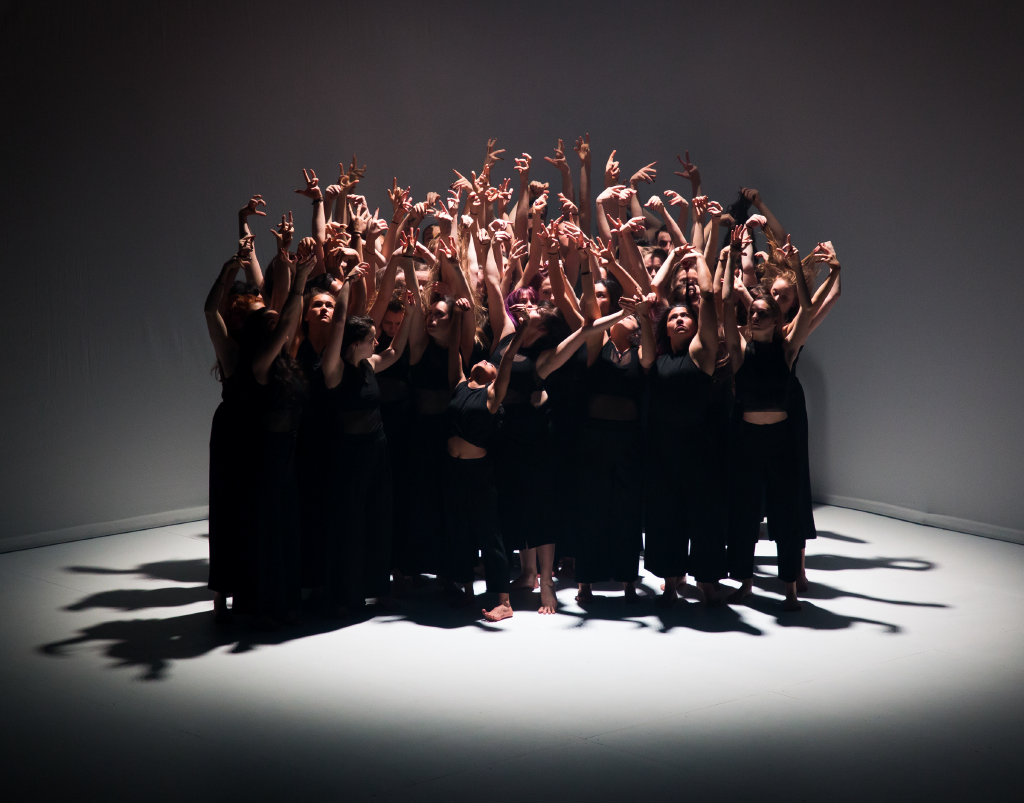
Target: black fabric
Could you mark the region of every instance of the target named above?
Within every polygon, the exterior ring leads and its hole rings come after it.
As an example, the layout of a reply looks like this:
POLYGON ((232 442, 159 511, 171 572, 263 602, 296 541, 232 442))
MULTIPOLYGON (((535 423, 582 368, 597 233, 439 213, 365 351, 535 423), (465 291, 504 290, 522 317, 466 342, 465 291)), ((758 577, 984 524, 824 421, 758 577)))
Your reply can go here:
POLYGON ((809 459, 809 426, 805 395, 799 379, 794 373, 789 396, 788 415, 794 440, 795 457, 797 465, 799 500, 798 505, 800 537, 805 541, 817 537, 813 511, 813 501, 811 487, 809 459))
POLYGON ((251 469, 251 447, 254 434, 245 424, 242 411, 234 404, 224 401, 218 406, 212 422, 210 438, 209 485, 209 588, 229 597, 234 591, 238 547, 253 527, 251 502, 246 497, 244 479, 251 469))
MULTIPOLYGON (((410 361, 410 350, 407 346, 396 361, 382 371, 377 372, 376 377, 381 396, 381 404, 396 404, 404 401, 408 403, 410 392, 411 372, 410 361)), ((393 341, 392 337, 382 334, 378 338, 375 352, 379 354, 389 348, 393 341)))
POLYGON ((620 357, 610 338, 603 347, 597 359, 587 372, 587 386, 591 396, 600 395, 629 399, 639 405, 642 400, 645 381, 645 375, 640 363, 638 349, 632 346, 620 357))
POLYGON ((475 579, 474 568, 477 563, 478 552, 482 553, 488 592, 508 593, 510 577, 508 557, 498 528, 497 513, 497 495, 491 458, 460 459, 447 455, 443 462, 443 489, 445 509, 445 534, 446 578, 458 583, 471 583, 475 579))
POLYGON ((786 411, 788 407, 788 398, 790 390, 792 371, 786 361, 784 341, 778 337, 769 342, 747 341, 743 363, 735 375, 735 386, 736 400, 744 412, 773 411, 786 411))
POLYGON ((256 479, 249 503, 254 506, 254 526, 238 544, 238 572, 235 579, 234 610, 240 613, 281 617, 297 612, 301 598, 300 575, 300 542, 297 479, 294 460, 296 436, 293 432, 264 432, 256 440, 245 475, 256 479))
MULTIPOLYGON (((412 480, 411 473, 412 412, 410 350, 407 346, 397 361, 376 376, 381 398, 380 413, 384 432, 387 439, 392 475, 392 530, 393 544, 406 543, 412 519, 408 495, 412 480)), ((379 339, 376 351, 380 353, 391 345, 393 338, 383 334, 379 339)))
POLYGON ((552 444, 545 412, 527 403, 503 404, 503 409, 493 441, 492 453, 495 461, 495 472, 498 483, 498 512, 501 531, 506 548, 512 550, 521 550, 555 543, 552 498, 552 444))
POLYGON ((467 381, 463 381, 455 389, 449 401, 447 413, 450 426, 450 434, 461 438, 472 445, 485 449, 489 447, 496 418, 488 409, 488 387, 472 388, 467 381))
POLYGON ((610 580, 633 583, 639 575, 639 557, 642 547, 642 494, 641 433, 637 422, 604 421, 589 419, 581 439, 583 464, 586 468, 586 475, 582 483, 582 511, 585 525, 575 547, 575 579, 583 584, 610 580))
POLYGON ((337 500, 328 514, 324 553, 324 588, 327 599, 333 603, 355 609, 362 607, 366 598, 387 596, 390 592, 392 484, 386 435, 379 431, 361 435, 337 436, 335 443, 337 457, 328 462, 331 467, 327 477, 330 487, 337 489, 337 500))
POLYGON ((580 484, 582 480, 581 439, 586 417, 586 402, 585 378, 587 367, 587 350, 584 344, 565 364, 545 378, 544 387, 549 397, 547 408, 554 471, 559 481, 552 498, 553 529, 557 536, 556 559, 575 555, 576 544, 582 531, 580 496, 580 484))
POLYGON ((363 360, 358 366, 345 362, 341 380, 335 388, 328 389, 326 393, 326 414, 328 425, 338 434, 365 434, 382 430, 383 426, 379 409, 380 401, 380 393, 374 372, 368 360, 363 360))
POLYGON ((324 436, 328 430, 326 424, 326 391, 321 368, 321 358, 307 338, 300 346, 296 358, 305 373, 309 386, 309 395, 298 432, 296 448, 296 458, 300 512, 301 552, 301 575, 303 587, 310 588, 323 585, 323 552, 326 521, 324 517, 334 498, 324 481, 325 461, 331 457, 327 453, 329 445, 324 436))
POLYGON ((688 351, 685 347, 679 352, 659 355, 652 366, 647 378, 649 420, 651 427, 684 427, 702 421, 708 416, 715 399, 713 379, 695 364, 688 351))
MULTIPOLYGON (((536 361, 543 349, 536 345, 531 346, 520 346, 513 360, 507 392, 505 401, 509 403, 525 403, 529 401, 533 393, 542 389, 543 385, 536 374, 536 361)), ((499 341, 488 360, 497 368, 500 364, 501 359, 514 337, 514 333, 506 336, 499 341)))
POLYGON ((419 361, 410 367, 410 380, 413 387, 426 390, 449 391, 448 368, 448 349, 441 346, 429 335, 427 345, 419 361))
POLYGON ((425 416, 413 416, 409 446, 409 484, 407 493, 411 496, 410 517, 405 530, 394 543, 395 566, 405 575, 424 573, 442 574, 444 523, 441 474, 442 461, 447 455, 448 423, 446 414, 425 416))
POLYGON ((803 545, 799 524, 799 510, 798 471, 792 427, 788 419, 775 424, 759 425, 741 421, 737 424, 734 463, 729 473, 733 490, 728 533, 728 573, 733 579, 746 580, 753 576, 754 554, 762 513, 762 497, 765 504, 769 526, 777 545, 779 578, 786 582, 794 582, 800 577, 800 551, 803 545))

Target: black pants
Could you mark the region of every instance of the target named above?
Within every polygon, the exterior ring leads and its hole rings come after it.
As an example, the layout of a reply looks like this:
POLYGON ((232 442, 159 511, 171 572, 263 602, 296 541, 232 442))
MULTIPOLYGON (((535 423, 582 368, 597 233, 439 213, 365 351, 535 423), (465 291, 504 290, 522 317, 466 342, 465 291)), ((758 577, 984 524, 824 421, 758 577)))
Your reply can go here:
POLYGON ((500 528, 506 548, 510 550, 531 548, 555 543, 552 507, 552 451, 550 434, 544 412, 526 404, 513 404, 505 408, 499 422, 493 452, 498 489, 498 512, 500 528))
POLYGON ((809 458, 809 427, 805 395, 799 380, 795 375, 791 381, 788 409, 788 416, 795 441, 795 459, 797 463, 799 499, 798 504, 798 521, 802 538, 806 541, 817 537, 813 513, 813 504, 810 479, 809 458))
POLYGON ((442 474, 445 516, 445 534, 446 578, 458 583, 473 583, 478 551, 482 552, 488 591, 495 593, 508 593, 510 576, 508 559, 497 524, 497 500, 493 469, 489 457, 474 459, 461 459, 446 455, 442 474))
POLYGON ((366 598, 387 596, 390 592, 392 493, 390 465, 386 438, 382 430, 365 435, 339 437, 330 485, 337 489, 336 502, 332 500, 325 546, 324 587, 327 598, 333 603, 355 608, 362 607, 366 598))
POLYGON ((443 573, 441 564, 444 546, 444 530, 441 467, 447 454, 448 423, 446 414, 423 416, 414 416, 408 447, 408 463, 401 475, 410 483, 408 487, 412 498, 411 516, 405 520, 403 529, 398 530, 394 553, 394 565, 405 575, 425 573, 438 575, 443 573))
POLYGON ((296 436, 294 432, 264 432, 258 439, 251 453, 253 462, 250 470, 259 480, 250 500, 255 509, 253 531, 239 544, 234 609, 241 613, 279 617, 298 611, 301 599, 300 572, 300 540, 297 477, 295 463, 295 448, 296 436))
POLYGON ((799 522, 799 478, 791 423, 787 420, 775 424, 757 425, 742 421, 737 424, 733 452, 735 463, 732 473, 734 494, 729 524, 728 547, 729 574, 733 579, 746 580, 753 576, 754 555, 761 517, 762 494, 766 505, 768 522, 778 550, 778 570, 780 579, 786 582, 795 582, 800 576, 800 553, 803 543, 799 522))
POLYGON ((411 404, 407 397, 391 403, 381 403, 380 411, 386 438, 392 473, 392 531, 393 555, 397 557, 400 551, 400 546, 408 543, 414 523, 412 506, 409 501, 408 494, 414 482, 411 472, 412 422, 411 404))
POLYGON ((240 412, 222 402, 215 413, 211 429, 209 473, 209 588, 226 596, 234 594, 239 546, 246 537, 250 537, 254 525, 252 506, 245 496, 243 479, 251 469, 251 457, 248 452, 251 447, 252 432, 247 430, 240 418, 240 412))
POLYGON ((681 577, 690 572, 698 582, 716 582, 727 575, 726 528, 727 520, 723 447, 712 425, 700 427, 673 428, 655 427, 648 433, 646 458, 648 477, 646 485, 645 516, 645 568, 658 577, 681 577))
POLYGON ((579 539, 576 549, 575 576, 579 583, 590 583, 610 580, 633 583, 639 575, 639 555, 642 548, 642 481, 641 438, 638 423, 589 419, 581 439, 584 474, 582 479, 585 528, 579 539))

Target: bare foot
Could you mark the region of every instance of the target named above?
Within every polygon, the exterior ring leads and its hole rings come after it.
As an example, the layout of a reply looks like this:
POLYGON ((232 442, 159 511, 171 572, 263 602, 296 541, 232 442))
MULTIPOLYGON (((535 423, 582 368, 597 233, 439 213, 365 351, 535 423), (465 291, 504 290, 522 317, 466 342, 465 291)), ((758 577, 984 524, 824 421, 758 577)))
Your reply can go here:
POLYGON ((806 574, 802 574, 800 578, 796 582, 796 590, 801 593, 806 593, 809 589, 809 582, 806 576, 806 574))
POLYGON ((541 614, 552 614, 556 613, 557 607, 557 600, 555 595, 554 584, 553 582, 542 583, 540 588, 541 592, 541 606, 537 612, 541 614))
POLYGON ((730 604, 738 604, 744 600, 752 594, 752 579, 744 581, 741 586, 727 597, 727 602, 730 604))
POLYGON ((624 602, 627 604, 636 604, 639 600, 635 586, 631 583, 624 583, 624 602))
POLYGON ((795 595, 791 596, 788 595, 782 605, 782 610, 788 612, 800 611, 802 607, 800 602, 795 595))
POLYGON ((576 599, 576 601, 581 603, 590 602, 594 599, 592 591, 592 585, 580 583, 576 599))
POLYGON ((662 586, 663 593, 656 598, 655 603, 658 607, 665 608, 673 607, 676 603, 678 596, 674 587, 667 583, 663 583, 662 586))
POLYGON ((721 600, 718 593, 717 583, 708 583, 698 582, 697 586, 702 594, 704 604, 710 607, 717 607, 721 605, 721 600))
POLYGON ((513 581, 509 587, 511 591, 524 589, 533 590, 539 588, 539 575, 534 572, 530 573, 524 572, 514 581, 513 581))
POLYGON ((510 603, 506 602, 498 605, 490 611, 482 608, 482 614, 487 621, 496 622, 513 616, 513 611, 510 603))

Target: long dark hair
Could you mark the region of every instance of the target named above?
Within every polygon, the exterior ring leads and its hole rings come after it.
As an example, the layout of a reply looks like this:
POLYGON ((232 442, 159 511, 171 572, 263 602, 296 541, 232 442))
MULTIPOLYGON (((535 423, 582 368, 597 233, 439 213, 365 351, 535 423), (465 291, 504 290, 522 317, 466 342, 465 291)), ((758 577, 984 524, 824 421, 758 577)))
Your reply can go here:
POLYGON ((655 323, 654 332, 658 355, 667 354, 672 354, 671 340, 667 328, 669 315, 673 309, 685 309, 689 315, 694 321, 699 323, 699 313, 691 304, 684 300, 678 300, 666 307, 655 323))
MULTIPOLYGON (((299 404, 306 398, 308 391, 308 383, 300 365, 288 352, 286 348, 282 348, 272 363, 268 376, 268 384, 270 407, 290 407, 299 404)), ((253 360, 260 349, 272 336, 275 328, 271 310, 264 308, 251 312, 246 318, 239 337, 239 364, 251 366, 253 360)))
POLYGON ((365 316, 351 316, 346 319, 341 350, 343 356, 351 345, 362 341, 374 330, 374 324, 372 318, 365 316))

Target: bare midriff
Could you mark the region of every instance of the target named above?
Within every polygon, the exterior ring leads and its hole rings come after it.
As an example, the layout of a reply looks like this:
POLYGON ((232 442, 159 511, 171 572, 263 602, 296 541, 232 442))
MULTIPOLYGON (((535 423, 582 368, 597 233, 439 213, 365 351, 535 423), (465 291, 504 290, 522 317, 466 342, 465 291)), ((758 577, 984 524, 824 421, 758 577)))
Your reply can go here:
POLYGON ((448 454, 454 458, 463 459, 478 459, 487 456, 487 449, 475 445, 458 436, 453 436, 448 439, 447 446, 448 454))
POLYGON ((757 425, 768 425, 778 423, 787 419, 788 415, 785 411, 750 411, 743 414, 743 419, 745 422, 757 425))

